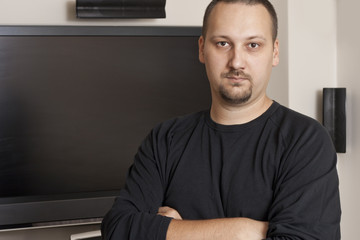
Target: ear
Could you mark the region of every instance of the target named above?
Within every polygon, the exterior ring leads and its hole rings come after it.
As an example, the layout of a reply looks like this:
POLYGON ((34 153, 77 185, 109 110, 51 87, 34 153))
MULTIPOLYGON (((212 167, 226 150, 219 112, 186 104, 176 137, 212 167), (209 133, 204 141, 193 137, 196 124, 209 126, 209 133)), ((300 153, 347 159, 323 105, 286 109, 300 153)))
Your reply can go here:
POLYGON ((199 53, 199 59, 201 63, 205 63, 204 56, 204 48, 205 40, 203 36, 200 36, 199 41, 198 39, 199 53))
POLYGON ((279 63, 279 42, 277 38, 274 43, 273 52, 273 59, 272 66, 274 67, 278 65, 279 63))

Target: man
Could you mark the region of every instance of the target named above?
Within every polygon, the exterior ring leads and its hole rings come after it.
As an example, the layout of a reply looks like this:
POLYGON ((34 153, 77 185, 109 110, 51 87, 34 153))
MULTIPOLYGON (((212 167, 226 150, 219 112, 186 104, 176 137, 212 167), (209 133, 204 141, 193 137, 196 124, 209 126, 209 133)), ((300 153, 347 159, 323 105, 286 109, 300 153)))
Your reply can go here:
POLYGON ((199 40, 199 59, 205 65, 211 88, 212 105, 210 110, 166 121, 155 128, 142 144, 130 170, 126 186, 103 222, 102 231, 104 239, 166 239, 170 240, 187 239, 240 239, 253 240, 318 239, 325 240, 340 239, 340 209, 335 151, 328 135, 322 126, 314 120, 292 111, 266 97, 266 88, 273 68, 279 61, 276 14, 271 4, 266 0, 213 0, 208 7, 204 18, 203 33, 199 40))

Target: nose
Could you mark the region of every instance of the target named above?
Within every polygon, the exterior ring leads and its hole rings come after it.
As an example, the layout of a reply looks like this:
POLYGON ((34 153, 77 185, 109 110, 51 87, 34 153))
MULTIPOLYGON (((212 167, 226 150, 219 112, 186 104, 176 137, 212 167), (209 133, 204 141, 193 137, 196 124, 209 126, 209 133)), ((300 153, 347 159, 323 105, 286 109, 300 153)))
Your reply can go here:
POLYGON ((245 69, 246 61, 246 57, 243 51, 239 48, 233 48, 231 52, 230 51, 229 62, 229 67, 233 69, 241 69, 241 70, 245 69))

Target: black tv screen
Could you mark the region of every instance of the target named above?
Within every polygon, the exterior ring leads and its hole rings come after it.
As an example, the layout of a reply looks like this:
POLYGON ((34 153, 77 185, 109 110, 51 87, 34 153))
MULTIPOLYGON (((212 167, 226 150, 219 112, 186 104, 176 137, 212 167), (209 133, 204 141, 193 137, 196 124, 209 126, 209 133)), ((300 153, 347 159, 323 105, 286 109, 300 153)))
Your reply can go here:
POLYGON ((204 67, 198 60, 197 40, 202 30, 198 27, 13 27, 0 27, 0 228, 30 226, 41 223, 75 220, 101 219, 111 206, 115 197, 124 185, 125 177, 140 143, 155 125, 167 119, 210 108, 210 92, 204 67))

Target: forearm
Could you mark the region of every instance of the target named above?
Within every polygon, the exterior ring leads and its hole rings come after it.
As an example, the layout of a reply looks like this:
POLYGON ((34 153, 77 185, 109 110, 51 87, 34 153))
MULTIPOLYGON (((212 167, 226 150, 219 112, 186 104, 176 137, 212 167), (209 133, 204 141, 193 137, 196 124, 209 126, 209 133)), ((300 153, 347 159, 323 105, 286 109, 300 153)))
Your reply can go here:
POLYGON ((167 240, 186 240, 190 239, 195 240, 215 240, 222 239, 245 240, 258 240, 265 239, 268 226, 268 222, 261 222, 246 218, 225 218, 223 219, 201 220, 179 220, 173 219, 170 223, 167 233, 167 240))

